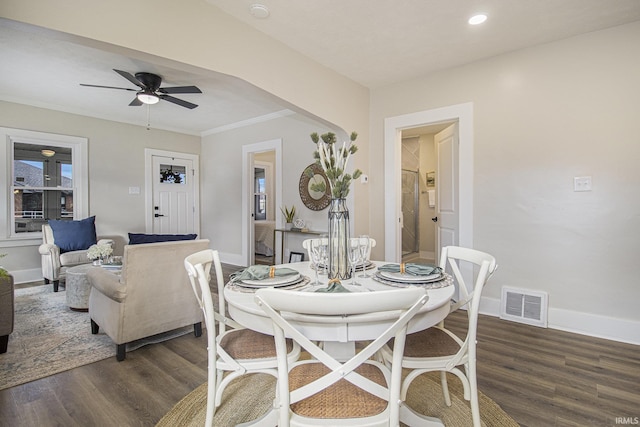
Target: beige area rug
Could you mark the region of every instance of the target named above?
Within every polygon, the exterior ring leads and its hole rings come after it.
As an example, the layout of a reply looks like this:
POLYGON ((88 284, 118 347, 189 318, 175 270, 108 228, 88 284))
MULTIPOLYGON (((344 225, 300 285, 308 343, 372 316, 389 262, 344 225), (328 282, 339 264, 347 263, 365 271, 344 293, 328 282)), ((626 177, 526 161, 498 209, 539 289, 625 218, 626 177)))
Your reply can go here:
MULTIPOLYGON (((115 357, 116 345, 105 333, 91 334, 89 312, 79 312, 70 310, 66 304, 66 295, 64 290, 54 294, 51 284, 20 289, 15 290, 15 324, 13 333, 9 337, 8 352, 0 355, 0 390, 25 383, 111 357, 115 357)), ((132 351, 144 345, 163 341, 191 332, 194 327, 187 327, 127 344, 127 351, 132 351)))
MULTIPOLYGON (((233 426, 239 423, 251 421, 264 414, 271 407, 275 393, 275 378, 265 374, 245 375, 232 382, 224 392, 221 406, 217 409, 214 419, 214 426, 233 426)), ((460 427, 472 425, 471 414, 468 402, 464 400, 461 383, 454 376, 448 379, 452 403, 450 408, 444 404, 438 373, 429 373, 418 377, 411 386, 407 398, 407 402, 411 408, 420 413, 441 419, 446 426, 460 427)), ((200 427, 204 424, 206 413, 207 383, 204 383, 176 404, 159 422, 156 427, 200 427)), ((482 425, 486 427, 518 427, 518 423, 502 410, 499 405, 483 394, 479 393, 480 410, 482 425)))

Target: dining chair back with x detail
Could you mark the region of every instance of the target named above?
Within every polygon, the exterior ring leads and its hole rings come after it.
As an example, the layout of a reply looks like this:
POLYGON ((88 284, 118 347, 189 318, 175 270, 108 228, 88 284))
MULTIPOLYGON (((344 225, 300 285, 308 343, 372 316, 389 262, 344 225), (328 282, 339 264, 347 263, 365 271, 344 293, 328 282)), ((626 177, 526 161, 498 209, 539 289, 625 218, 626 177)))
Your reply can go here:
MULTIPOLYGON (((452 273, 458 285, 459 297, 458 301, 452 303, 450 313, 467 305, 468 326, 466 338, 462 339, 444 327, 444 321, 433 327, 407 336, 402 366, 411 370, 403 381, 400 400, 405 400, 408 389, 413 380, 423 373, 434 371, 440 371, 444 399, 447 406, 451 405, 446 373, 449 372, 457 376, 463 384, 464 398, 470 402, 473 426, 480 427, 480 419, 476 374, 476 346, 477 324, 480 300, 483 288, 497 267, 495 258, 491 255, 474 249, 452 246, 442 248, 440 266, 443 270, 452 273), (472 289, 467 288, 461 268, 461 263, 469 263, 476 268, 476 278, 472 289), (464 373, 459 367, 464 367, 464 373)), ((380 351, 386 363, 392 363, 392 351, 388 345, 380 351)))
MULTIPOLYGON (((212 426, 215 409, 220 406, 222 395, 226 386, 234 379, 244 374, 267 373, 277 378, 277 359, 273 337, 245 328, 226 316, 226 304, 224 300, 224 280, 218 251, 208 249, 193 254, 185 258, 184 263, 194 293, 203 312, 207 331, 208 371, 206 426, 212 426), (218 302, 218 311, 215 310, 213 298, 210 287, 210 272, 213 266, 216 275, 218 302)), ((298 359, 300 352, 299 345, 288 339, 286 346, 286 357, 292 362, 298 359)), ((274 425, 276 415, 268 412, 265 417, 254 425, 274 425)))
POLYGON ((278 359, 278 405, 280 409, 279 426, 341 425, 394 426, 399 425, 399 402, 401 378, 401 359, 408 322, 422 308, 428 299, 425 289, 411 288, 367 293, 339 294, 304 292, 292 292, 276 289, 261 289, 256 292, 255 299, 273 322, 278 359), (388 328, 346 362, 341 363, 304 335, 304 325, 341 324, 357 325, 389 319, 393 315, 388 328), (309 353, 312 358, 291 363, 285 358, 284 337, 290 337, 309 353), (371 358, 390 338, 395 338, 394 356, 397 362, 390 369, 371 358))

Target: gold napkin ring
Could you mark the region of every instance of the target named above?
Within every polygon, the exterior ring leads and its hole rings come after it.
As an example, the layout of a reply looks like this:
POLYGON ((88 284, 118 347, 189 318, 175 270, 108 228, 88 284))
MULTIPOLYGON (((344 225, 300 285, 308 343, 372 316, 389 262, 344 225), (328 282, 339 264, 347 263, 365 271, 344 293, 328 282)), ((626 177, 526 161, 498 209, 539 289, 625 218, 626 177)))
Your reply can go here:
POLYGON ((400 273, 403 274, 405 273, 405 263, 401 263, 400 266, 400 273))
POLYGON ((275 266, 271 266, 269 270, 269 278, 274 278, 275 276, 275 270, 276 270, 275 266))
POLYGON ((334 283, 340 283, 340 279, 338 278, 334 278, 330 280, 329 280, 328 284, 329 286, 334 283))

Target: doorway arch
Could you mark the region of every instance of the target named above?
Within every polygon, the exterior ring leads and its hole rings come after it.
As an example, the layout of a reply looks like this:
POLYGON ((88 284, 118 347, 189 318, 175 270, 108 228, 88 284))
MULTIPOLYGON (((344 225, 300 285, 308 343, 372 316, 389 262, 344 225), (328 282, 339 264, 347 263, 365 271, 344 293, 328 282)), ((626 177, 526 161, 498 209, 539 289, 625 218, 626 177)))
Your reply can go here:
POLYGON ((459 167, 458 187, 459 212, 460 212, 458 228, 459 234, 458 245, 473 248, 473 103, 465 103, 393 117, 385 118, 384 129, 385 165, 385 200, 393 202, 385 204, 385 260, 391 262, 399 262, 401 258, 401 150, 401 131, 405 129, 439 123, 454 121, 458 123, 459 137, 458 163, 459 167))

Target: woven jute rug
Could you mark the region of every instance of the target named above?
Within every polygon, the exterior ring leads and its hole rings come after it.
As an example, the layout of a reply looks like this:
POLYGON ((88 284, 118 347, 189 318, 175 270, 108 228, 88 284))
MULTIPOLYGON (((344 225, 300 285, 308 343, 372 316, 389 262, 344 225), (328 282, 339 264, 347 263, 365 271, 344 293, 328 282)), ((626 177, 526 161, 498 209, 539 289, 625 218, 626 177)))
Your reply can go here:
MULTIPOLYGON (((233 381, 224 392, 221 405, 216 411, 214 418, 214 426, 226 427, 253 420, 266 413, 272 406, 275 393, 275 378, 265 374, 254 374, 241 377, 233 381)), ((407 398, 407 402, 411 408, 420 413, 441 419, 446 426, 463 427, 472 425, 469 403, 464 400, 461 383, 454 376, 448 379, 452 405, 448 408, 444 403, 438 373, 429 373, 418 377, 411 386, 407 398)), ((202 427, 205 421, 206 411, 207 386, 205 382, 177 403, 158 423, 156 427, 202 427)), ((492 400, 480 392, 479 397, 482 425, 488 427, 519 427, 517 423, 492 400)))
MULTIPOLYGON (((54 294, 51 285, 41 285, 15 290, 15 303, 14 332, 9 336, 8 351, 0 356, 0 390, 18 385, 111 357, 115 357, 116 345, 105 333, 91 334, 89 312, 79 312, 70 310, 66 304, 66 295, 64 290, 54 294)), ((144 345, 159 342, 189 333, 193 328, 188 327, 127 344, 127 351, 132 351, 144 345)))

